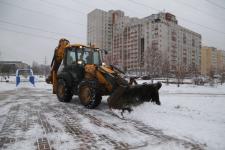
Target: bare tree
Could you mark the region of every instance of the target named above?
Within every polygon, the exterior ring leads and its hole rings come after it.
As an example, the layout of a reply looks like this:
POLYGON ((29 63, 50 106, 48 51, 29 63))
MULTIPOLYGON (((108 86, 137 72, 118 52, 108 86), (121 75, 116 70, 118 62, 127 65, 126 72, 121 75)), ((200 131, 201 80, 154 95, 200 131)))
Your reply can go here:
POLYGON ((196 77, 196 79, 199 75, 199 72, 198 67, 195 63, 191 63, 191 65, 189 67, 189 73, 192 77, 196 77))
POLYGON ((225 70, 221 75, 220 81, 221 85, 225 82, 225 70))
POLYGON ((40 73, 39 64, 37 62, 33 61, 32 64, 32 69, 34 73, 35 74, 39 74, 40 73))
POLYGON ((198 67, 195 63, 191 63, 188 70, 188 74, 192 77, 195 85, 203 84, 201 83, 203 82, 202 79, 199 78, 200 73, 198 67))
POLYGON ((224 67, 220 69, 219 68, 218 73, 220 76, 219 81, 220 79, 221 86, 225 81, 225 67, 224 67))
POLYGON ((158 74, 159 76, 160 68, 161 64, 160 66, 161 60, 160 61, 161 56, 160 53, 157 49, 153 48, 151 50, 148 46, 147 51, 148 51, 147 56, 147 72, 149 76, 150 74, 152 82, 152 84, 154 79, 158 74))
POLYGON ((184 66, 180 64, 178 64, 175 71, 175 75, 177 80, 177 86, 180 87, 180 84, 183 84, 183 81, 186 73, 186 69, 185 66, 184 66))
POLYGON ((50 71, 50 66, 41 64, 38 64, 38 63, 34 61, 32 64, 32 69, 34 73, 35 74, 42 75, 46 76, 50 71))
POLYGON ((170 64, 168 59, 164 59, 161 67, 162 71, 163 78, 164 76, 166 79, 166 83, 168 86, 169 82, 170 68, 170 64))
POLYGON ((215 69, 214 69, 211 67, 208 75, 210 79, 209 80, 211 86, 214 86, 214 81, 215 69))

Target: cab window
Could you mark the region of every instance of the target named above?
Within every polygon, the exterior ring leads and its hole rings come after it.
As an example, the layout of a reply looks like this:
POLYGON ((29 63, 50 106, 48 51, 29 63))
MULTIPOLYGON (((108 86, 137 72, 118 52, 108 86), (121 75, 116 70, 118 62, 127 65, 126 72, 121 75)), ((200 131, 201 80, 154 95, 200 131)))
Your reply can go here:
POLYGON ((82 61, 82 63, 87 64, 92 64, 91 52, 89 51, 81 50, 83 51, 78 51, 77 56, 78 54, 78 61, 82 61))
POLYGON ((76 52, 74 51, 68 51, 67 56, 67 65, 76 64, 76 52))
POLYGON ((101 61, 100 63, 100 56, 98 51, 94 51, 96 52, 93 52, 93 58, 94 64, 99 65, 100 65, 101 61))

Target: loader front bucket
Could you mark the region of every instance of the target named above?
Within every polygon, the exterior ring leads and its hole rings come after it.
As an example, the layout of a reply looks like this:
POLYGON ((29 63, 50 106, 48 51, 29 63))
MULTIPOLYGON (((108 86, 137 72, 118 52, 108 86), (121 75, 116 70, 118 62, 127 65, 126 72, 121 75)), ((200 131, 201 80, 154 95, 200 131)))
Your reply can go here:
POLYGON ((107 101, 110 108, 117 109, 121 109, 128 108, 130 107, 139 105, 143 103, 144 102, 152 102, 158 104, 156 105, 161 105, 161 103, 159 99, 159 95, 158 91, 161 87, 162 85, 159 81, 158 83, 152 84, 147 84, 147 83, 135 85, 125 86, 119 86, 110 96, 107 101))

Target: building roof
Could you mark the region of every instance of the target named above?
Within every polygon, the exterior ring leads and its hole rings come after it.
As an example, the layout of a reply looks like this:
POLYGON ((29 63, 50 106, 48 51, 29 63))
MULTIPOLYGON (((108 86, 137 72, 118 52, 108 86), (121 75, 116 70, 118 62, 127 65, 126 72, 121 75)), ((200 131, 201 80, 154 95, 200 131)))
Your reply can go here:
POLYGON ((0 61, 0 64, 17 64, 24 63, 22 61, 0 61))

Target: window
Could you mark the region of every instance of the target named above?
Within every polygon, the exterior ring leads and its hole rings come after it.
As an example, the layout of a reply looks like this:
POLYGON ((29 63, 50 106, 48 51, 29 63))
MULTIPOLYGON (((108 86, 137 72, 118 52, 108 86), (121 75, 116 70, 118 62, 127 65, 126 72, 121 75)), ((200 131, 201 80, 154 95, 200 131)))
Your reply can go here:
POLYGON ((67 65, 74 64, 76 63, 76 55, 75 51, 68 51, 67 56, 67 65))
POLYGON ((99 52, 94 52, 93 55, 94 59, 93 57, 94 63, 94 64, 99 65, 100 65, 101 61, 100 63, 100 59, 99 52))
POLYGON ((93 50, 92 48, 92 50, 88 48, 84 48, 86 49, 81 49, 77 50, 77 53, 78 61, 82 61, 82 64, 93 64, 100 65, 101 63, 100 55, 99 51, 93 50))
POLYGON ((186 36, 187 35, 183 34, 183 44, 186 44, 186 36))
POLYGON ((176 37, 177 35, 175 31, 173 30, 171 33, 171 40, 175 42, 176 42, 177 38, 176 37))
POLYGON ((90 64, 91 62, 91 57, 90 52, 85 51, 83 54, 83 59, 85 63, 90 64))
POLYGON ((195 45, 195 41, 196 40, 192 39, 192 44, 193 48, 195 45))
POLYGON ((89 51, 85 51, 84 49, 80 49, 79 51, 78 49, 77 56, 78 54, 77 58, 78 56, 78 61, 82 61, 82 63, 88 64, 86 63, 91 63, 91 56, 89 51))

